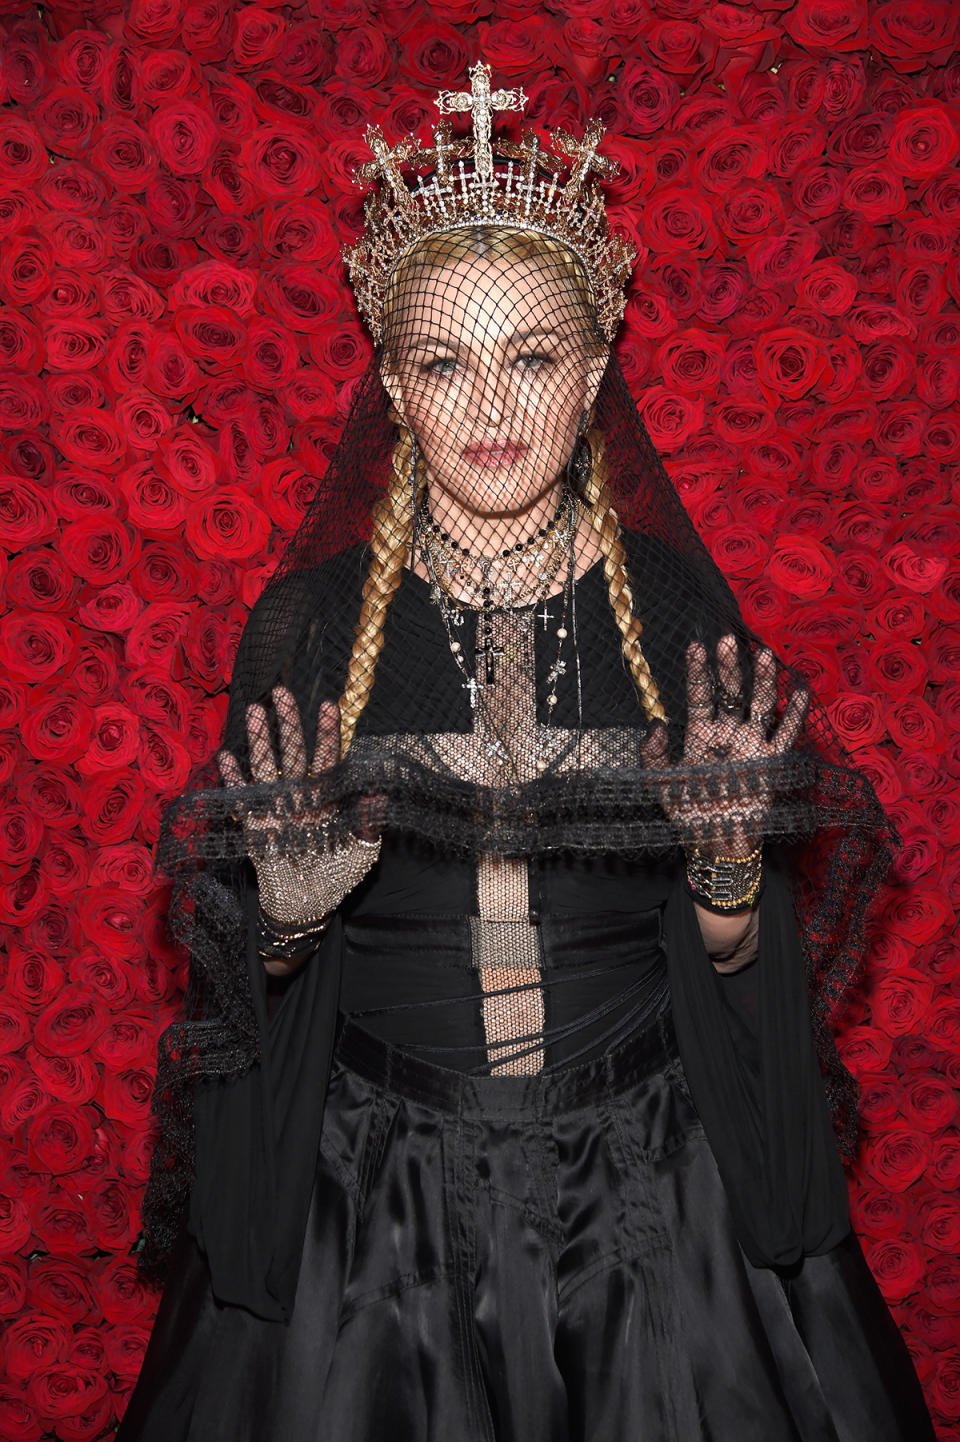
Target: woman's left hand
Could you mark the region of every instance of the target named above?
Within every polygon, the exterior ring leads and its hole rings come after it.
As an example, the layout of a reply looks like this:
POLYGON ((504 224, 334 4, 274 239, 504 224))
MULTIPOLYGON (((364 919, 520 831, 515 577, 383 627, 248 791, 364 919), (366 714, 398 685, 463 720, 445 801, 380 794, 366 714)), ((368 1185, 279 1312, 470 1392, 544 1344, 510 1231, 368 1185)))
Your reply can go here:
MULTIPOLYGON (((728 633, 718 642, 716 656, 717 690, 709 667, 707 648, 696 640, 687 647, 687 725, 680 767, 687 768, 776 758, 789 750, 802 726, 809 695, 800 689, 791 697, 780 721, 770 730, 777 703, 777 663, 770 649, 764 648, 755 655, 752 697, 747 708, 736 637, 728 633)), ((771 778, 762 767, 756 770, 754 785, 746 792, 741 785, 726 792, 713 787, 696 796, 668 786, 662 799, 663 807, 682 833, 684 844, 736 856, 747 856, 760 843, 772 788, 771 778)), ((666 726, 659 725, 654 730, 643 747, 645 764, 655 770, 670 767, 666 726)))

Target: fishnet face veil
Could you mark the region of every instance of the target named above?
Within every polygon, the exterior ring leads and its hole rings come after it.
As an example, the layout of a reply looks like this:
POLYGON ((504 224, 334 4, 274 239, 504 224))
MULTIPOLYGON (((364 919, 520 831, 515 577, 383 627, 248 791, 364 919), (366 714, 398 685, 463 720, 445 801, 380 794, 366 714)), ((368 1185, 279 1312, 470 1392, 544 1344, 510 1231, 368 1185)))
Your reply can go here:
POLYGON ((310 748, 321 703, 339 704, 339 758, 242 787, 220 786, 214 760, 165 814, 157 863, 174 877, 173 925, 192 951, 191 982, 182 1019, 165 1036, 157 1089, 162 1131, 145 1213, 153 1250, 163 1252, 189 1157, 189 1090, 197 1078, 238 1075, 258 1059, 252 1000, 240 974, 252 817, 259 842, 296 857, 359 834, 408 832, 476 859, 474 956, 481 978, 488 1063, 494 1070, 533 1071, 542 1066, 538 960, 525 891, 525 858, 543 852, 610 853, 664 859, 693 843, 722 854, 748 832, 796 854, 797 898, 821 1055, 841 1129, 851 1126, 850 1092, 823 1021, 854 971, 864 911, 885 862, 889 831, 868 783, 849 767, 820 707, 803 695, 802 682, 749 632, 727 585, 697 538, 654 452, 616 360, 596 326, 589 283, 577 259, 556 241, 516 229, 474 226, 431 237, 405 256, 386 296, 383 339, 318 493, 246 626, 234 670, 223 745, 248 766, 247 705, 264 705, 272 726, 278 685, 293 693, 310 748), (739 722, 760 717, 760 744, 744 749, 739 722), (789 716, 798 724, 786 749, 775 741, 789 716), (725 635, 737 638, 732 661, 717 645, 725 635))

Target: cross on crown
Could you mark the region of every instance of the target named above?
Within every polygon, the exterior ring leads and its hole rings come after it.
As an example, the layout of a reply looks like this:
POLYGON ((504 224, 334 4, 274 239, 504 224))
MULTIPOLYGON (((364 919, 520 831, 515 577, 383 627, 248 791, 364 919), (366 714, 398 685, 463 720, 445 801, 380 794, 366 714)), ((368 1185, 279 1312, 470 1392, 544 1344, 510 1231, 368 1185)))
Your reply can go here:
POLYGON ((411 248, 429 236, 472 225, 499 225, 542 234, 566 245, 582 263, 592 290, 600 330, 612 340, 624 308, 624 290, 635 252, 622 237, 609 232, 602 198, 593 181, 616 175, 618 163, 597 153, 605 127, 592 120, 579 140, 563 129, 550 136, 551 155, 532 131, 524 131, 520 143, 491 137, 494 111, 523 111, 528 99, 521 88, 492 90, 490 67, 481 61, 470 69, 470 91, 440 91, 435 101, 441 116, 469 111, 472 123, 471 137, 454 138, 449 123, 442 119, 434 129, 434 145, 425 149, 412 135, 390 147, 378 125, 369 125, 365 136, 374 158, 357 169, 358 183, 381 183, 366 202, 364 235, 343 250, 359 306, 379 341, 383 303, 393 270, 411 248), (403 169, 417 173, 412 190, 403 169))
POLYGON ((473 156, 475 168, 482 180, 488 181, 493 175, 493 155, 490 143, 492 114, 496 110, 523 110, 528 99, 522 89, 491 91, 489 66, 482 61, 470 69, 471 90, 467 92, 440 91, 435 102, 441 114, 463 111, 472 111, 474 142, 473 156))

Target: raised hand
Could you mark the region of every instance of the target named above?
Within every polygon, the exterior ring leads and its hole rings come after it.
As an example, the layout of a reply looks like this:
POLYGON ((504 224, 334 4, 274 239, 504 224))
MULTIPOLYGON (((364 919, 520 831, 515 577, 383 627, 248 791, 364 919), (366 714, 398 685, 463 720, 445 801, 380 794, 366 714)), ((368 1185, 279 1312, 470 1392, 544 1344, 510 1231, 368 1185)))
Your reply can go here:
MULTIPOLYGON (((723 766, 723 762, 762 761, 778 757, 790 750, 802 724, 809 698, 805 691, 794 692, 778 724, 771 730, 777 699, 776 661, 770 649, 763 648, 755 657, 753 690, 748 707, 743 690, 743 679, 735 635, 722 636, 716 651, 717 690, 709 665, 707 649, 700 641, 691 642, 687 650, 687 725, 680 767, 723 766)), ((681 831, 685 844, 715 850, 720 844, 734 855, 749 855, 761 841, 772 788, 769 772, 758 766, 751 786, 705 787, 696 793, 694 785, 666 787, 662 805, 681 831)), ((657 726, 644 746, 644 762, 653 769, 667 769, 669 762, 666 727, 657 726)))
MULTIPOLYGON (((315 839, 315 846, 286 851, 276 837, 284 812, 247 808, 240 805, 248 851, 257 873, 261 907, 266 915, 284 927, 311 926, 330 913, 367 873, 379 855, 380 841, 373 828, 372 815, 363 836, 351 836, 347 842, 335 847, 326 838, 334 806, 304 803, 297 812, 296 825, 299 836, 315 839)), ((340 716, 338 703, 326 700, 319 708, 314 749, 308 766, 305 740, 295 696, 281 685, 271 692, 276 713, 280 756, 278 761, 272 744, 266 708, 251 703, 246 714, 250 763, 250 783, 246 782, 237 758, 229 751, 220 751, 218 761, 223 784, 234 789, 282 780, 295 783, 319 776, 335 764, 339 754, 340 716)))

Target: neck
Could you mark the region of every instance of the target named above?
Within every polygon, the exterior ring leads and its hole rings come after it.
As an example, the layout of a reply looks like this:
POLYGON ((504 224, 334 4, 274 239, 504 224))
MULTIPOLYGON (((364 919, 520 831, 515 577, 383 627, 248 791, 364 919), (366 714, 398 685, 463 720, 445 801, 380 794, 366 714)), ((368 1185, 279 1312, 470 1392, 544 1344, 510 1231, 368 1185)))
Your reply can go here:
POLYGON ((437 508, 438 491, 427 482, 427 500, 431 515, 450 539, 463 550, 478 555, 497 554, 531 539, 554 519, 562 492, 562 482, 558 480, 555 485, 524 507, 509 511, 502 511, 493 516, 468 506, 445 492, 440 492, 440 504, 437 508))

